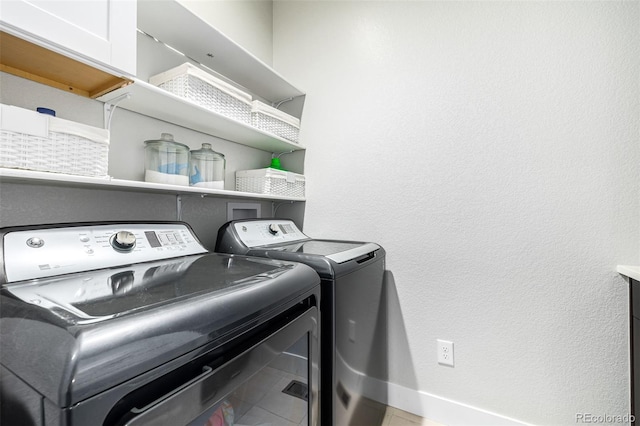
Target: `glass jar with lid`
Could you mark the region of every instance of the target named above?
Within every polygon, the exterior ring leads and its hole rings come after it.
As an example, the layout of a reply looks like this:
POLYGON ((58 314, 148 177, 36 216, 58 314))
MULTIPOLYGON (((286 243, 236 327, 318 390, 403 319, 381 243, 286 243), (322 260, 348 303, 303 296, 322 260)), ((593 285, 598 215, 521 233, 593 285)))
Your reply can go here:
POLYGON ((189 162, 190 152, 188 146, 174 141, 172 134, 162 132, 160 140, 149 140, 145 141, 145 181, 150 182, 182 185, 189 186, 189 162))
POLYGON ((224 155, 212 150, 211 144, 207 143, 203 143, 201 149, 191 151, 191 163, 190 184, 193 186, 220 189, 224 189, 225 172, 226 162, 224 155))

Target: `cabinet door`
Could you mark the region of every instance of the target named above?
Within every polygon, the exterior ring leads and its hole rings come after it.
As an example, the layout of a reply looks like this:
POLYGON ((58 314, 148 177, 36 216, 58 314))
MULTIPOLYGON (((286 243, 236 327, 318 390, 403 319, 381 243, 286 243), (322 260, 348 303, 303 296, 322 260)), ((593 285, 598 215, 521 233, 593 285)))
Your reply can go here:
POLYGON ((136 0, 94 0, 88 1, 66 0, 2 0, 0 16, 3 26, 20 36, 45 46, 55 48, 61 52, 98 62, 133 76, 136 72, 136 20, 137 15, 136 0))

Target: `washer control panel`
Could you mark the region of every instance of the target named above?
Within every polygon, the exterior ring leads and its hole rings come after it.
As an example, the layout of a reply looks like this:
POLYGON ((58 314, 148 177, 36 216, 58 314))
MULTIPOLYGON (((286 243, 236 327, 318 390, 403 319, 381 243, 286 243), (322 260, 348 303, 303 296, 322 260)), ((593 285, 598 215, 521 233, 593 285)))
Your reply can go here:
POLYGON ((181 223, 155 224, 122 224, 59 227, 46 229, 20 230, 4 233, 3 241, 5 273, 8 282, 12 282, 124 265, 189 255, 207 253, 206 249, 200 244, 187 226, 181 223))
POLYGON ((253 247, 292 242, 308 239, 308 237, 299 230, 293 221, 289 220, 271 219, 273 220, 263 220, 240 222, 234 224, 235 232, 243 243, 248 247, 253 247))

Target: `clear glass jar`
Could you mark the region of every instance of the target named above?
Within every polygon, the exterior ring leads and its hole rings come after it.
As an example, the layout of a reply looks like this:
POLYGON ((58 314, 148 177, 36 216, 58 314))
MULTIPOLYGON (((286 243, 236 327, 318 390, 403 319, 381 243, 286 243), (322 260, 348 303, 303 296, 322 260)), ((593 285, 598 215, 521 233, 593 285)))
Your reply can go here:
POLYGON ((145 181, 150 182, 172 184, 189 186, 189 162, 190 152, 188 146, 177 142, 173 140, 173 135, 166 133, 162 133, 160 140, 149 140, 145 141, 145 181))
POLYGON ((203 143, 201 149, 191 151, 191 162, 190 185, 200 187, 220 189, 224 189, 225 172, 226 162, 224 154, 213 151, 210 143, 203 143))

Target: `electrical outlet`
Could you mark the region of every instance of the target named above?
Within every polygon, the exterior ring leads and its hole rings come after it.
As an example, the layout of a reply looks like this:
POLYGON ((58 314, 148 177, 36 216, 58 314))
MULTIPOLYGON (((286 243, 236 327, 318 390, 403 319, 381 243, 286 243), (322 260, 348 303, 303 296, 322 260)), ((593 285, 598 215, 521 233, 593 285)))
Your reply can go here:
POLYGON ((453 367, 454 365, 454 359, 453 342, 437 339, 437 354, 438 364, 445 365, 453 367))

